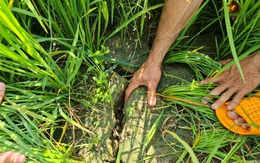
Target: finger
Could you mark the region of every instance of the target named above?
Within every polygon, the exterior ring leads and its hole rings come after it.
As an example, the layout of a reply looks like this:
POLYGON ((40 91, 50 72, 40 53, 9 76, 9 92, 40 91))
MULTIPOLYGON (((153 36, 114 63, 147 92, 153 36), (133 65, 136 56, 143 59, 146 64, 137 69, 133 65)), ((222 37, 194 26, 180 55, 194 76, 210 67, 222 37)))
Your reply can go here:
POLYGON ((140 86, 140 84, 136 82, 135 82, 132 80, 129 84, 126 90, 125 91, 125 100, 124 98, 125 102, 129 99, 129 98, 133 90, 134 90, 140 86))
POLYGON ((205 79, 200 81, 199 84, 207 84, 213 82, 213 79, 211 78, 207 78, 205 79))
POLYGON ((0 82, 0 103, 1 103, 4 96, 6 87, 4 83, 2 82, 0 82))
POLYGON ((246 124, 242 124, 241 127, 245 129, 250 131, 250 127, 246 124))
POLYGON ((0 156, 0 163, 24 163, 26 159, 25 156, 19 153, 13 152, 3 152, 5 153, 1 153, 0 156))
POLYGON ((226 73, 223 73, 221 74, 214 79, 215 78, 207 78, 199 82, 199 84, 204 84, 215 83, 219 83, 223 81, 224 78, 225 80, 226 73))
POLYGON ((220 90, 217 90, 211 94, 217 95, 222 94, 221 95, 219 98, 219 99, 214 102, 211 106, 212 109, 216 109, 218 108, 230 99, 230 98, 237 90, 237 88, 234 87, 230 88, 223 93, 221 94, 221 91, 222 93, 224 89, 221 88, 220 90))
MULTIPOLYGON (((205 79, 199 82, 199 84, 207 84, 215 81, 213 81, 213 78, 208 78, 206 79, 205 79)), ((201 101, 202 103, 206 104, 214 98, 208 97, 203 97, 201 101)), ((212 91, 208 94, 212 94, 213 96, 212 91)))
POLYGON ((203 104, 209 104, 207 103, 213 99, 209 97, 203 97, 201 101, 203 104))
POLYGON ((149 106, 154 107, 156 104, 156 93, 157 85, 155 82, 154 84, 150 83, 148 87, 148 97, 147 95, 148 104, 149 106))
POLYGON ((237 124, 240 124, 242 128, 247 129, 245 130, 250 130, 250 128, 246 123, 245 125, 246 122, 244 118, 243 117, 239 117, 237 118, 233 121, 237 124))
POLYGON ((233 60, 234 59, 226 59, 224 60, 220 60, 219 62, 220 64, 225 65, 229 63, 229 62, 233 60))
POLYGON ((230 119, 234 119, 233 120, 238 118, 239 116, 236 112, 232 111, 227 111, 227 115, 230 119))
MULTIPOLYGON (((237 124, 241 123, 245 123, 247 122, 243 119, 245 118, 240 117, 239 114, 235 113, 237 112, 232 111, 228 111, 227 114, 227 115, 230 119, 235 120, 233 121, 237 124)), ((241 124, 241 127, 247 130, 251 129, 250 128, 247 124, 241 124)))
POLYGON ((240 117, 237 118, 233 121, 237 124, 245 123, 246 122, 244 118, 240 117))
POLYGON ((237 93, 227 107, 228 110, 232 110, 239 104, 242 99, 247 93, 245 91, 245 93, 241 91, 237 93))

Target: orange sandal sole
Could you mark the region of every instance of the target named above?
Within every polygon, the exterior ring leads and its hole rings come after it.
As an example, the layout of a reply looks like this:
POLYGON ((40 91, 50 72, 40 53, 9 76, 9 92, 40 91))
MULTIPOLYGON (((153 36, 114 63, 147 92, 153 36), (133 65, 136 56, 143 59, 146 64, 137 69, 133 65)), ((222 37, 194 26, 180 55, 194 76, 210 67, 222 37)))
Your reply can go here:
MULTIPOLYGON (((246 123, 250 128, 250 130, 247 130, 242 127, 238 124, 234 123, 234 121, 227 116, 228 109, 227 108, 229 102, 226 103, 216 110, 216 114, 219 120, 222 124, 225 127, 229 130, 235 133, 242 135, 260 135, 260 96, 254 96, 252 97, 248 97, 244 98, 234 110, 235 112, 245 119, 246 123)), ((260 95, 260 92, 257 92, 256 95, 260 95)))

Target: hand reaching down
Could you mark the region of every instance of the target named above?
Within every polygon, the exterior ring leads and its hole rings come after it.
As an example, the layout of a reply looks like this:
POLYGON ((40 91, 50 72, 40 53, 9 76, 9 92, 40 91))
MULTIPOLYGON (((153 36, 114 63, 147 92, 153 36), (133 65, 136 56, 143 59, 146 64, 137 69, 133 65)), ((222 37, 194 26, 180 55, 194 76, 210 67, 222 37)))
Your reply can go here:
POLYGON ((153 107, 154 106, 156 105, 156 92, 157 86, 161 78, 161 67, 160 65, 156 65, 147 61, 140 67, 138 71, 135 72, 125 92, 125 101, 127 101, 133 91, 134 90, 140 86, 143 85, 147 87, 148 89, 148 96, 147 94, 148 105, 153 107))
MULTIPOLYGON (((260 57, 260 51, 257 52, 241 60, 240 63, 244 75, 245 81, 245 83, 243 80, 238 70, 236 65, 233 65, 226 70, 218 76, 217 76, 213 82, 215 83, 219 83, 219 86, 218 86, 210 92, 210 94, 215 95, 220 95, 220 98, 214 102, 211 106, 212 109, 216 109, 226 102, 230 99, 233 94, 235 98, 233 98, 228 106, 228 110, 233 110, 239 103, 243 97, 249 93, 251 93, 255 88, 259 86, 260 82, 260 63, 259 65, 260 57)), ((200 82, 201 84, 205 84, 210 82, 212 81, 211 77, 200 82)))

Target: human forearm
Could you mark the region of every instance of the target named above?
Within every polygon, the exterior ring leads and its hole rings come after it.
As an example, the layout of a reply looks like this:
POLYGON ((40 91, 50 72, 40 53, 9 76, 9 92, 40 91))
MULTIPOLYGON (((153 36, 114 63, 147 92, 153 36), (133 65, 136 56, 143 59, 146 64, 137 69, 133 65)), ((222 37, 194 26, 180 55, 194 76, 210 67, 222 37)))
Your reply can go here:
POLYGON ((179 34, 189 21, 196 11, 200 5, 202 1, 203 0, 190 0, 190 2, 187 1, 189 0, 165 0, 164 8, 163 9, 155 39, 147 61, 149 63, 160 65, 162 62, 168 50, 179 34))
POLYGON ((167 51, 179 34, 182 29, 183 29, 200 5, 203 0, 189 0, 192 2, 188 2, 188 0, 165 0, 165 4, 158 27, 157 34, 148 58, 146 62, 135 72, 125 92, 125 101, 127 101, 131 94, 133 90, 137 88, 142 85, 146 86, 148 89, 148 93, 147 98, 149 106, 156 106, 156 89, 161 77, 161 64, 167 51))

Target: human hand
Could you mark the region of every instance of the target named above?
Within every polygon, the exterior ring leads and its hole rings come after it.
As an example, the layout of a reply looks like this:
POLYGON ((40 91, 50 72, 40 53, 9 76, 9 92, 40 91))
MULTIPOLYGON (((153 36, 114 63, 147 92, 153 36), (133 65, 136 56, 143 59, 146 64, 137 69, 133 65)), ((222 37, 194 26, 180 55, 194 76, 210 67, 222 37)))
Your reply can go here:
POLYGON ((4 153, 0 153, 0 163, 24 163, 26 159, 24 155, 20 153, 14 152, 2 152, 4 153))
MULTIPOLYGON (((260 83, 260 67, 259 63, 260 59, 260 51, 257 52, 241 60, 240 63, 245 79, 245 83, 243 80, 238 70, 236 65, 233 65, 226 70, 218 76, 217 76, 213 82, 213 83, 217 83, 221 84, 214 89, 208 94, 216 95, 220 95, 220 98, 214 102, 211 106, 212 109, 216 109, 229 100, 232 95, 235 95, 233 99, 231 101, 227 108, 232 111, 239 103, 245 95, 253 91, 260 83)), ((200 82, 202 84, 210 83, 212 80, 212 78, 208 78, 200 82)))
POLYGON ((161 78, 161 65, 157 65, 152 63, 149 63, 149 61, 146 61, 134 74, 125 92, 125 101, 127 101, 131 94, 133 90, 134 90, 140 86, 143 85, 147 87, 148 89, 148 96, 147 94, 148 105, 153 107, 154 106, 156 105, 156 92, 157 86, 161 78))
POLYGON ((1 103, 5 93, 5 84, 1 82, 0 83, 0 103, 1 103))

